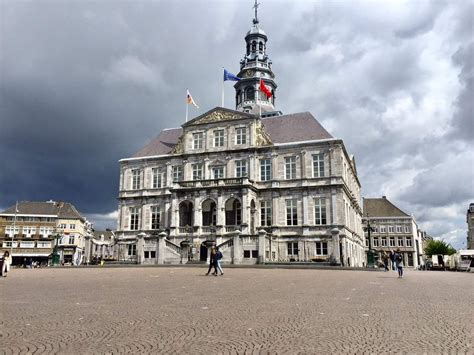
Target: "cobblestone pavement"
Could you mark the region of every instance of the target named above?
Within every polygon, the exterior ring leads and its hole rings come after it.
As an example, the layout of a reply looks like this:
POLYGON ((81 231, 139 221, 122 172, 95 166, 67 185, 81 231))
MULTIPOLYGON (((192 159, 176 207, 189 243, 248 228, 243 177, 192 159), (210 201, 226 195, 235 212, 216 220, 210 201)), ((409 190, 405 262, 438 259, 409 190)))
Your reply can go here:
POLYGON ((190 354, 285 353, 319 354, 336 353, 473 353, 474 315, 474 274, 447 272, 427 272, 407 271, 405 279, 398 279, 395 272, 267 269, 225 269, 224 277, 204 276, 205 268, 106 268, 13 270, 7 278, 0 280, 0 354, 54 353, 73 354, 106 353, 185 353, 190 354))

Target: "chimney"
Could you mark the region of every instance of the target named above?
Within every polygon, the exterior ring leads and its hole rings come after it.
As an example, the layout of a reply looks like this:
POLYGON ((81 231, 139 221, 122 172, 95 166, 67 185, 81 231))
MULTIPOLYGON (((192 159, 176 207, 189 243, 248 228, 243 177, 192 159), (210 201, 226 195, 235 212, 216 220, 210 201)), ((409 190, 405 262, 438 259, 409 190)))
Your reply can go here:
POLYGON ((387 199, 386 198, 385 194, 384 196, 382 196, 383 199, 387 199))

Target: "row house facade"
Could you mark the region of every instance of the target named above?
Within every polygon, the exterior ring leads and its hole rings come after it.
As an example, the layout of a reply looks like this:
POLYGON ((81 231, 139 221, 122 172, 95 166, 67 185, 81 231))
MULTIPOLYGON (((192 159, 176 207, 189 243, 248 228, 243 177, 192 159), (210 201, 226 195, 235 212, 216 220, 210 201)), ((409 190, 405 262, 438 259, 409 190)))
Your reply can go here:
POLYGON ((363 223, 367 224, 369 221, 372 228, 370 242, 366 230, 366 248, 369 249, 369 241, 371 249, 376 252, 380 261, 383 252, 387 253, 399 249, 403 257, 404 266, 416 268, 424 264, 423 250, 424 246, 423 239, 423 233, 419 230, 414 217, 404 212, 387 199, 385 195, 380 198, 363 198, 364 214, 363 223))
POLYGON ((12 206, 0 213, 0 253, 7 251, 12 252, 12 263, 19 265, 33 261, 46 264, 51 257, 55 248, 60 257, 60 261, 65 263, 78 264, 82 262, 84 243, 84 236, 87 232, 87 221, 75 208, 72 204, 65 202, 57 202, 53 201, 39 202, 22 201, 12 206))
POLYGON ((267 50, 268 38, 255 17, 251 28, 245 36, 246 48, 244 57, 240 62, 239 80, 235 85, 235 110, 217 107, 187 122, 178 128, 164 129, 158 136, 132 157, 120 160, 119 213, 117 235, 121 259, 140 263, 177 263, 206 261, 209 245, 219 245, 224 255, 224 262, 242 263, 302 261, 332 262, 339 265, 362 266, 365 259, 360 186, 354 158, 348 154, 342 140, 331 136, 309 112, 284 115, 275 109, 277 86, 267 50), (260 90, 262 81, 271 97, 260 90))

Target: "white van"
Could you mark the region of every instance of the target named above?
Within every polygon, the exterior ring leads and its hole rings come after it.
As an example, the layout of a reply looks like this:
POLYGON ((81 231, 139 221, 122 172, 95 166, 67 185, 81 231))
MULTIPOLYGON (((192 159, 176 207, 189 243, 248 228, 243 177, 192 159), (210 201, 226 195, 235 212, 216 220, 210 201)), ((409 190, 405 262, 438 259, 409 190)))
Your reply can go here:
POLYGON ((458 270, 463 271, 473 271, 474 269, 474 250, 470 249, 472 250, 460 250, 459 253, 459 259, 458 270))

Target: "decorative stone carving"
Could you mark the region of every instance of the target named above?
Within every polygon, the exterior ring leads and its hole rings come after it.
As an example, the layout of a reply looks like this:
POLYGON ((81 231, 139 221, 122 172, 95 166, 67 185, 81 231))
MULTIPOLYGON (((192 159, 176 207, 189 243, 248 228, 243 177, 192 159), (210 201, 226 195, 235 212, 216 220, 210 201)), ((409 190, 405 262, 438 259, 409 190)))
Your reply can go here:
POLYGON ((239 115, 229 112, 228 112, 217 110, 202 118, 197 122, 195 123, 204 123, 222 121, 233 120, 238 119, 241 117, 239 115))
POLYGON ((261 122, 257 122, 256 129, 256 137, 255 141, 257 146, 273 145, 273 144, 270 137, 266 132, 261 122))
POLYGON ((172 148, 171 154, 180 154, 184 153, 184 144, 183 139, 184 141, 184 135, 181 135, 178 140, 176 144, 173 149, 172 148))

